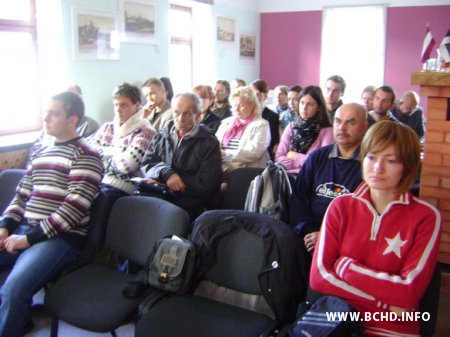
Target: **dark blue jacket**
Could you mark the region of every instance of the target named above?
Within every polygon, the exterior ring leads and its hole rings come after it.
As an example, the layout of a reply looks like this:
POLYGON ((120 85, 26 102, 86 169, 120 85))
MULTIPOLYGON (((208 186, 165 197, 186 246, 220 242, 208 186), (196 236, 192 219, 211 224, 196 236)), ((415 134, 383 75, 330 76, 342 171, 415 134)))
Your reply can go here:
POLYGON ((337 145, 333 144, 318 149, 312 153, 307 159, 298 175, 294 184, 290 202, 290 222, 296 233, 302 237, 311 232, 319 231, 325 213, 328 206, 335 197, 353 192, 362 180, 361 173, 361 165, 358 159, 359 154, 359 150, 354 154, 352 159, 345 159, 339 157, 337 145))

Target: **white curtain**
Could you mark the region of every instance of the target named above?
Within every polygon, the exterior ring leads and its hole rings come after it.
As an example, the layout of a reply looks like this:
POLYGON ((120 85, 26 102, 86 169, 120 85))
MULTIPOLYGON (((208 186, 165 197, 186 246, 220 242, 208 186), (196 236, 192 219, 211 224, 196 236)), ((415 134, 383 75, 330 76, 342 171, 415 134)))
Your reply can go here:
POLYGON ((41 94, 43 98, 43 103, 49 97, 65 89, 69 83, 66 58, 68 57, 65 51, 63 16, 60 0, 36 0, 37 31, 38 39, 38 49, 40 76, 41 94))
POLYGON ((346 7, 325 7, 323 11, 322 45, 321 54, 321 85, 325 85, 326 78, 336 74, 342 76, 348 85, 343 98, 344 102, 359 102, 362 89, 369 85, 380 86, 384 84, 385 39, 386 35, 386 7, 382 4, 372 6, 346 7))

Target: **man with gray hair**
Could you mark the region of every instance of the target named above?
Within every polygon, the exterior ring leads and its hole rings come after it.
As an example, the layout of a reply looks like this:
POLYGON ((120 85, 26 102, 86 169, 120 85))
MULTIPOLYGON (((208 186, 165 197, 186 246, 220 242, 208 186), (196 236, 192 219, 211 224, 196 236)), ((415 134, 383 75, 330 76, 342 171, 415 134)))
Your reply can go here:
POLYGON ((419 105, 420 97, 415 91, 409 90, 404 92, 397 107, 391 111, 394 118, 400 122, 412 128, 417 134, 423 142, 425 131, 425 124, 423 116, 423 109, 419 105))
POLYGON ((171 201, 188 212, 193 221, 205 208, 210 200, 219 193, 222 176, 222 167, 220 145, 214 134, 208 129, 199 123, 199 118, 202 110, 200 99, 193 93, 184 93, 176 96, 173 101, 173 122, 167 127, 163 128, 159 134, 153 139, 145 154, 142 164, 142 169, 147 180, 160 182, 165 185, 172 193, 171 201))
POLYGON ((311 254, 304 253, 309 267, 323 217, 328 206, 333 199, 341 195, 353 192, 362 180, 361 173, 361 165, 359 161, 359 148, 365 133, 368 128, 367 113, 363 105, 355 103, 349 103, 341 105, 336 112, 333 124, 333 133, 336 144, 325 146, 311 153, 298 175, 294 185, 290 203, 291 207, 290 222, 300 240, 300 245, 311 254))

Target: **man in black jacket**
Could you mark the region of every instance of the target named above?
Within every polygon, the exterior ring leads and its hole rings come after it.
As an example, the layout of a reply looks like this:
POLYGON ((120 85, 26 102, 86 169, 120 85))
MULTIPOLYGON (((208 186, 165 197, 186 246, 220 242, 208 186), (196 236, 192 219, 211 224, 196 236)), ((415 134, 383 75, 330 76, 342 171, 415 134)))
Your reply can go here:
POLYGON ((173 103, 173 123, 161 130, 159 134, 154 137, 143 159, 142 168, 146 178, 158 181, 166 185, 173 194, 171 201, 175 204, 185 209, 189 214, 191 219, 195 219, 205 208, 208 202, 216 197, 219 193, 222 176, 221 155, 219 142, 209 130, 198 123, 201 112, 201 102, 195 94, 186 93, 175 96, 173 103))

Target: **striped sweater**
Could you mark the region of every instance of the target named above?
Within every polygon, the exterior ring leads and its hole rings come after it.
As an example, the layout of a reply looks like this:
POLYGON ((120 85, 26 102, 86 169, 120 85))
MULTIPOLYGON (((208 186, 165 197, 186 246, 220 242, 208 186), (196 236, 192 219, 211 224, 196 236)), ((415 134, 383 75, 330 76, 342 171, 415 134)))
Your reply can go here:
POLYGON ((31 158, 31 162, 24 177, 19 184, 14 199, 4 213, 4 218, 0 225, 8 229, 9 233, 13 232, 25 218, 34 229, 27 235, 28 243, 33 244, 58 235, 76 247, 81 247, 87 234, 88 229, 87 224, 89 220, 91 204, 98 193, 103 174, 103 166, 99 154, 90 147, 85 139, 79 137, 71 141, 60 143, 39 149, 31 158))

